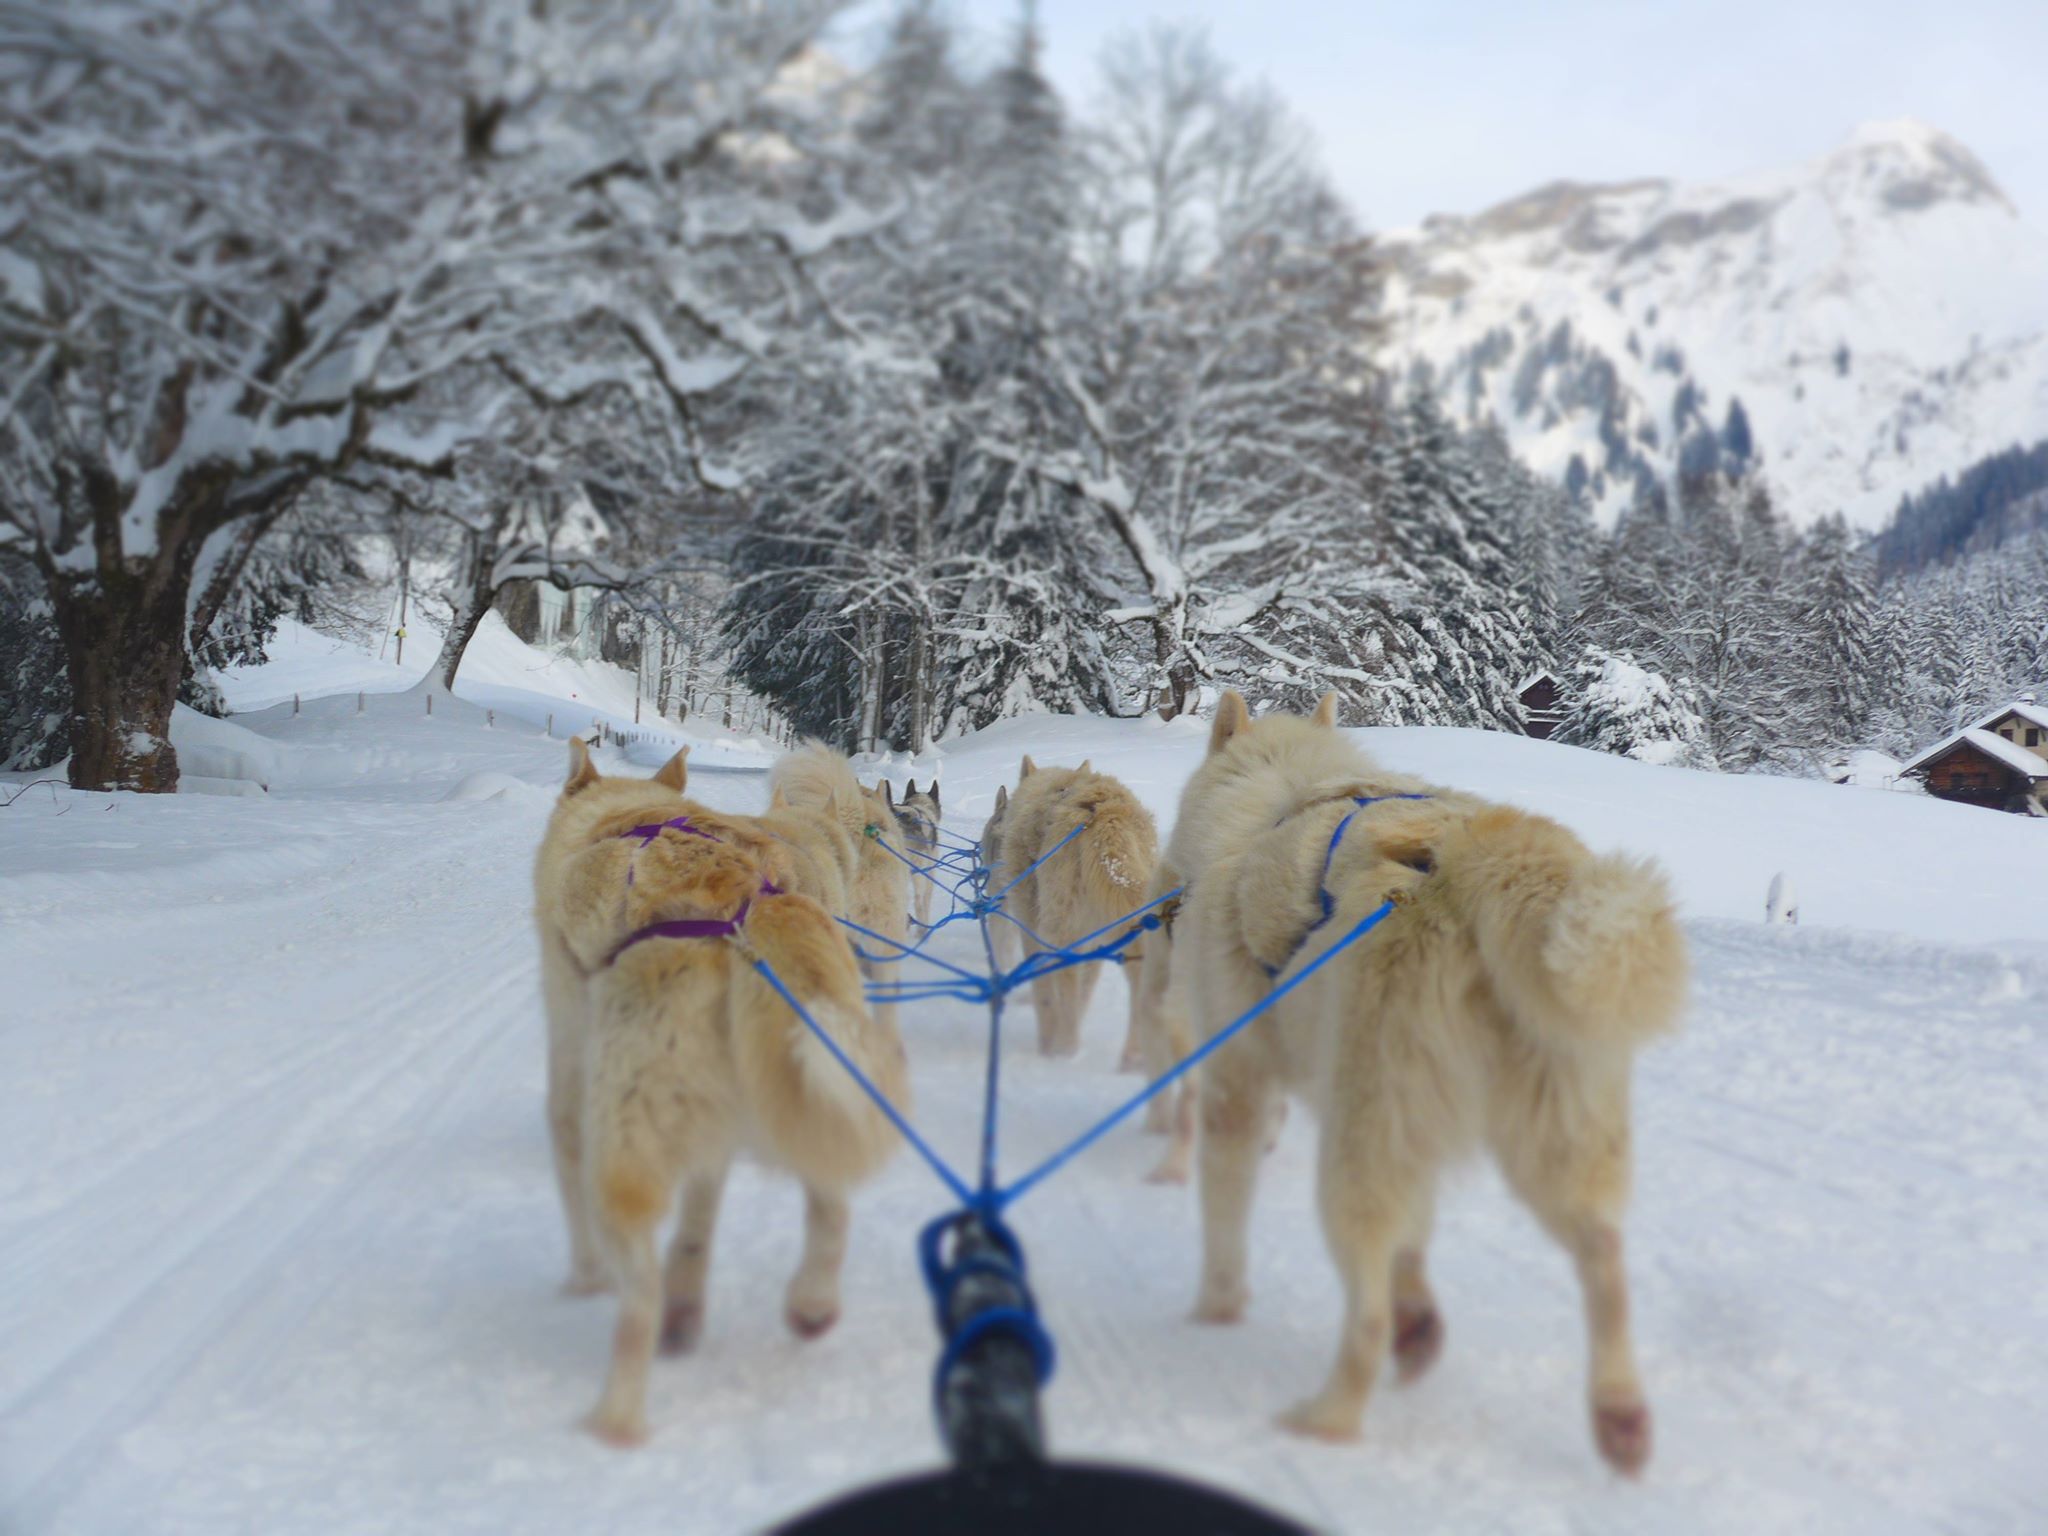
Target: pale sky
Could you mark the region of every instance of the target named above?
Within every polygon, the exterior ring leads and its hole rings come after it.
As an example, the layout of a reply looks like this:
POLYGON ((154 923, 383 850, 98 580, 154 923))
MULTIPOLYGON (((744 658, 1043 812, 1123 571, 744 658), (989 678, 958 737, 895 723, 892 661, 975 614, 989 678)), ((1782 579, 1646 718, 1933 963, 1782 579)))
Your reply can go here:
MULTIPOLYGON (((1500 0, 1316 3, 1306 0, 1038 0, 1050 74, 1071 100, 1093 91, 1093 62, 1105 38, 1156 19, 1200 24, 1238 69, 1271 81, 1317 133, 1328 169, 1371 229, 1408 226, 1430 211, 1471 212, 1552 179, 1610 180, 1650 174, 1704 180, 1799 163, 1827 152, 1863 120, 1916 116, 1954 135, 1979 156, 2031 226, 2048 233, 2048 0, 1500 0)), ((1013 26, 1019 0, 950 0, 950 10, 993 48, 1013 26)))

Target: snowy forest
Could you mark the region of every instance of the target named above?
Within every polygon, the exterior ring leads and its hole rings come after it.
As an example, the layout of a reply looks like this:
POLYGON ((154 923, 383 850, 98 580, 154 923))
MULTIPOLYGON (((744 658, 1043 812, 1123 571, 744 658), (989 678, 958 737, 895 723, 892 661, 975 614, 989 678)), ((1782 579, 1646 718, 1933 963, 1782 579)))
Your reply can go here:
POLYGON ((1065 101, 1045 79, 1035 27, 977 39, 925 0, 899 9, 870 58, 834 46, 834 0, 573 0, 560 4, 227 0, 205 7, 5 5, 5 228, 0 230, 0 767, 68 764, 75 787, 174 788, 173 701, 218 712, 215 669, 259 658, 277 618, 382 628, 394 582, 413 582, 447 636, 424 686, 447 689, 484 614, 530 601, 533 584, 606 594, 610 643, 655 657, 657 708, 693 708, 711 677, 792 728, 850 748, 910 750, 1027 710, 1179 714, 1223 686, 1290 708, 1334 689, 1346 723, 1519 727, 1518 686, 1546 668, 1566 683, 1565 741, 1699 767, 1811 772, 1858 745, 1902 753, 2048 674, 2048 532, 1888 565, 1829 508, 1774 508, 1761 479, 1706 476, 1643 497, 1613 530, 1517 461, 1497 431, 1463 429, 1381 366, 1382 265, 1284 100, 1234 72, 1198 33, 1155 28, 1112 47, 1090 99, 1065 101))

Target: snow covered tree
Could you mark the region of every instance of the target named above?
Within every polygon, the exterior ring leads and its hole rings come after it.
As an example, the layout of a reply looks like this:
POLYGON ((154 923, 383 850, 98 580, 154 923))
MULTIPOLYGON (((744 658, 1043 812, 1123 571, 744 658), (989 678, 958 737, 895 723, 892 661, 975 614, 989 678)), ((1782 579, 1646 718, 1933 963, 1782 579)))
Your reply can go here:
POLYGON ((1527 600, 1507 544, 1506 519, 1475 463, 1476 445, 1455 433, 1430 395, 1411 394, 1387 450, 1374 527, 1389 555, 1389 570, 1404 592, 1392 609, 1394 634, 1389 684, 1398 684, 1377 715, 1387 723, 1440 723, 1520 729, 1515 683, 1547 658, 1527 615, 1527 600))
POLYGON ((1849 747, 1869 742, 1881 700, 1895 696, 1903 681, 1902 659, 1890 651, 1881 628, 1868 558, 1859 552, 1843 519, 1838 515, 1820 520, 1808 534, 1799 552, 1794 590, 1796 607, 1806 638, 1802 660, 1801 726, 1815 733, 1819 748, 1849 747))
POLYGON ((1021 465, 1074 499, 1103 551, 1098 565, 1128 585, 1108 611, 1145 667, 1142 699, 1170 714, 1189 707, 1203 682, 1244 682, 1261 695, 1363 685, 1359 631, 1346 615, 1386 585, 1353 539, 1367 486, 1361 429, 1371 414, 1370 344, 1378 262, 1316 170, 1299 129, 1270 94, 1234 83, 1204 42, 1187 33, 1158 29, 1111 52, 1105 64, 1105 113, 1086 136, 1079 229, 1081 268, 1075 308, 1031 317, 1041 347, 1039 375, 1054 404, 1043 432, 1007 445, 1021 465))
POLYGON ((1572 668, 1566 693, 1571 703, 1555 737, 1562 742, 1661 765, 1714 769, 1717 765, 1707 739, 1707 728, 1690 691, 1626 657, 1594 647, 1583 652, 1572 668))
POLYGON ((808 110, 776 92, 782 73, 837 8, 828 1, 599 0, 556 6, 231 0, 198 9, 91 0, 80 5, 13 7, 0 98, 12 217, 0 239, 0 352, 11 384, 0 409, 1 535, 26 547, 43 577, 68 662, 72 781, 80 786, 170 789, 176 780, 167 716, 186 669, 191 596, 241 544, 245 520, 277 517, 313 479, 373 464, 446 474, 460 446, 494 432, 506 360, 557 344, 544 388, 567 396, 617 386, 658 398, 704 469, 702 419, 720 390, 769 348, 774 326, 823 308, 806 269, 886 216, 843 204, 825 178, 792 173, 808 110))

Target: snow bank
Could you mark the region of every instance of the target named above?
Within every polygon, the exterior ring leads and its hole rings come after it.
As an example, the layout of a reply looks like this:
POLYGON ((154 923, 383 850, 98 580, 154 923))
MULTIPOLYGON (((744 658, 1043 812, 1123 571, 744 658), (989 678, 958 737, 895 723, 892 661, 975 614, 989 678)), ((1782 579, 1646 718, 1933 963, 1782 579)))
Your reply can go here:
MULTIPOLYGON (((551 1533, 757 1530, 858 1483, 936 1460, 928 1399, 934 1345, 913 1242, 944 1196, 908 1155, 859 1193, 840 1325, 815 1344, 789 1338, 778 1298, 798 1253, 800 1199, 780 1175, 739 1165, 716 1243, 709 1331, 697 1352, 655 1368, 650 1447, 622 1457, 576 1433, 608 1354, 613 1307, 556 1295, 565 1252, 547 1145, 528 870, 566 749, 535 725, 404 697, 312 699, 210 732, 217 750, 278 753, 272 793, 247 801, 37 791, 0 817, 0 1079, 12 1085, 0 1140, 0 1525, 68 1536, 225 1530, 551 1533)), ((1313 1124, 1295 1114, 1262 1167, 1249 1316, 1233 1330, 1187 1323, 1200 1246, 1190 1194, 1142 1183, 1157 1144, 1126 1126, 1014 1211, 1062 1364, 1044 1407, 1061 1452, 1178 1467, 1336 1532, 1979 1536, 2048 1528, 2033 1426, 2048 1420, 2048 1319, 2038 1298, 2048 1243, 2048 926, 2037 889, 2048 826, 1910 795, 1666 769, 1511 736, 1445 729, 1358 732, 1387 764, 1556 815, 1596 844, 1657 854, 1687 906, 1697 985, 1684 1030, 1646 1055, 1636 1084, 1638 1177, 1627 1237, 1639 1342, 1659 1451, 1641 1485, 1617 1486, 1586 1443, 1581 1311, 1566 1259, 1489 1173, 1446 1184, 1429 1262, 1452 1342, 1428 1380, 1376 1395, 1361 1444, 1327 1448, 1281 1436, 1270 1416, 1321 1378, 1340 1307, 1316 1222, 1313 1124), (1762 923, 1764 890, 1780 869, 1799 887, 1799 926, 1762 923)), ((1003 722, 937 754, 951 831, 972 835, 1023 753, 1119 774, 1166 820, 1205 746, 1206 722, 1038 717, 1003 722)), ((1001 1164, 1014 1174, 1120 1101, 1124 987, 1099 986, 1076 1061, 1037 1058, 1027 1022, 1007 1039, 1001 1164)), ((918 1125, 960 1167, 976 1156, 987 1022, 980 1010, 942 1000, 904 1010, 918 1125)), ((760 774, 703 772, 692 788, 720 809, 759 809, 760 774)), ((653 738, 603 755, 604 771, 647 770, 653 738)), ((939 953, 979 966, 979 942, 956 926, 939 953)))
POLYGON ((181 772, 202 779, 249 782, 267 789, 283 781, 286 773, 284 754, 276 742, 229 720, 212 718, 180 704, 174 706, 169 735, 178 757, 181 772))

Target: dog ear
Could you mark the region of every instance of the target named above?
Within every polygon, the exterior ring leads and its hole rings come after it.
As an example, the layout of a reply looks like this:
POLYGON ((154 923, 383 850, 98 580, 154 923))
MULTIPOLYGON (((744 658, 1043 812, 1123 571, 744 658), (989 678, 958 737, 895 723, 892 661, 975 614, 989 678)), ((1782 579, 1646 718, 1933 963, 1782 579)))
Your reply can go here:
POLYGON ((1084 760, 1076 771, 1077 776, 1092 773, 1092 760, 1084 760))
POLYGON ((1027 753, 1022 759, 1020 774, 1020 779, 1028 777, 1036 771, 1036 766, 1031 756, 1027 753))
POLYGON ((1319 700, 1311 718, 1314 724, 1326 728, 1334 728, 1337 722, 1337 713, 1338 697, 1335 690, 1324 694, 1319 700))
POLYGON ((1006 808, 1008 801, 1006 786, 999 786, 996 797, 994 808, 994 815, 1001 815, 1006 808))
POLYGON ((687 779, 687 769, 686 762, 691 748, 685 746, 672 756, 654 775, 654 781, 681 793, 685 790, 687 779))
POLYGON ((569 742, 569 772, 562 791, 564 796, 573 795, 599 780, 601 776, 591 759, 587 745, 580 736, 573 736, 569 742))
POLYGON ((935 776, 929 788, 928 794, 935 811, 940 807, 940 787, 939 782, 935 776))
POLYGON ((885 778, 880 781, 881 796, 884 806, 893 811, 895 805, 892 782, 885 778))
POLYGON ((1212 754, 1222 748, 1234 737, 1249 727, 1251 722, 1245 700, 1235 689, 1225 691, 1219 700, 1212 726, 1209 750, 1212 754))

